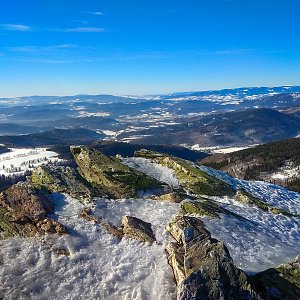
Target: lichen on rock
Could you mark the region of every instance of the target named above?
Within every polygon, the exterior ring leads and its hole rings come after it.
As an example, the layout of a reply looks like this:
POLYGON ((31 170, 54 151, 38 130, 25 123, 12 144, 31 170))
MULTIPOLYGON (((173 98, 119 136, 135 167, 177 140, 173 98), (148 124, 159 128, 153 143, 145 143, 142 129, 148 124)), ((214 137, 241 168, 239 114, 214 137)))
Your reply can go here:
POLYGON ((255 285, 257 289, 260 293, 263 299, 285 299, 289 300, 300 299, 300 255, 293 260, 293 261, 289 263, 283 264, 276 268, 272 268, 254 275, 253 278, 255 285))
POLYGON ((198 198, 194 200, 186 200, 181 203, 180 212, 180 214, 185 215, 194 215, 205 216, 213 218, 221 218, 220 214, 228 215, 247 222, 251 222, 251 221, 221 206, 216 202, 212 200, 203 198, 198 198))
POLYGON ((166 248, 169 263, 172 267, 178 288, 177 293, 177 299, 183 300, 194 299, 254 299, 259 299, 252 288, 245 273, 235 266, 227 248, 223 243, 211 237, 209 231, 205 228, 204 224, 200 219, 186 216, 176 216, 170 223, 167 228, 176 241, 168 244, 166 248))
POLYGON ((277 208, 253 195, 245 190, 246 189, 239 188, 235 196, 235 200, 243 204, 245 204, 251 206, 255 206, 263 210, 264 211, 269 212, 275 214, 282 214, 286 216, 291 217, 296 216, 285 209, 277 208))
POLYGON ((51 192, 55 192, 66 193, 75 198, 83 202, 86 201, 91 201, 91 199, 102 192, 96 190, 83 178, 80 175, 76 170, 70 167, 58 166, 47 166, 41 166, 35 169, 29 179, 30 179, 31 183, 38 188, 45 188, 51 192))
POLYGON ((215 177, 214 177, 203 171, 193 163, 189 161, 174 157, 171 157, 160 153, 147 150, 142 150, 135 152, 135 157, 141 157, 149 159, 154 162, 162 165, 174 170, 176 176, 181 186, 187 189, 196 195, 224 196, 226 195, 231 196, 235 195, 235 191, 233 187, 227 183, 215 177))
POLYGON ((81 175, 90 183, 95 187, 102 189, 107 196, 113 198, 129 198, 138 196, 139 191, 160 187, 162 184, 153 178, 131 168, 122 163, 117 157, 109 157, 94 149, 82 146, 71 146, 71 151, 74 157, 81 175))

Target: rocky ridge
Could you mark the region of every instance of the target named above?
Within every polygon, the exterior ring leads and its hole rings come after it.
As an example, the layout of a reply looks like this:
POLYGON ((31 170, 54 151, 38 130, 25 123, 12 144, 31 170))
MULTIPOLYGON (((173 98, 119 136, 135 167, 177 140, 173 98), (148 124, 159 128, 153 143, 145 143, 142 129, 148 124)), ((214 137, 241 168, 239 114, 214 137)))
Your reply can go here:
MULTIPOLYGON (((0 194, 0 231, 2 239, 13 236, 32 237, 38 234, 53 233, 63 234, 67 232, 66 227, 48 216, 54 212, 50 192, 66 193, 84 203, 92 203, 93 197, 100 197, 109 196, 115 199, 137 197, 140 191, 151 190, 160 190, 159 194, 148 197, 158 201, 181 202, 181 206, 177 216, 168 224, 167 229, 175 241, 170 242, 166 247, 168 260, 174 272, 174 276, 178 286, 177 299, 266 299, 274 297, 280 299, 287 296, 289 300, 299 296, 299 258, 292 262, 260 273, 254 276, 249 276, 236 267, 226 246, 218 240, 212 237, 200 218, 204 217, 220 219, 224 214, 247 221, 247 219, 223 207, 208 196, 226 196, 235 197, 236 201, 247 206, 254 206, 263 211, 275 214, 281 214, 286 217, 295 217, 288 210, 278 209, 240 188, 236 188, 228 183, 202 170, 193 163, 180 159, 149 151, 139 151, 136 155, 166 166, 174 171, 182 188, 186 190, 186 197, 173 191, 153 178, 131 168, 123 164, 118 158, 108 157, 93 149, 81 146, 72 146, 71 150, 78 167, 78 171, 70 167, 42 166, 35 170, 30 178, 25 182, 14 185, 0 194)), ((89 222, 100 224, 109 233, 119 238, 126 236, 144 242, 155 243, 156 239, 152 229, 151 224, 132 216, 125 215, 122 220, 122 227, 117 227, 94 215, 89 207, 80 212, 79 216, 89 222)))

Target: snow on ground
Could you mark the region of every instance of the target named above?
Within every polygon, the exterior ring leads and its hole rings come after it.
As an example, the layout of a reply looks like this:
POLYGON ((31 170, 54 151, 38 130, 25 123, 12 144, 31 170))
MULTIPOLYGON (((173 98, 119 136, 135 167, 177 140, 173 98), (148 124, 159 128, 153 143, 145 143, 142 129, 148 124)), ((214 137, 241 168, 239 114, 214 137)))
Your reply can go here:
MULTIPOLYGON (((300 244, 300 218, 292 218, 281 215, 275 215, 271 213, 265 212, 255 207, 250 207, 242 204, 229 197, 211 197, 213 200, 218 201, 221 205, 245 218, 241 219, 232 216, 222 215, 220 219, 202 218, 211 234, 222 241, 227 245, 234 260, 237 266, 248 272, 258 272, 278 265, 293 259, 299 254, 300 244)), ((212 169, 201 165, 200 169, 225 181, 231 184, 236 188, 240 186, 266 202, 271 204, 276 207, 286 209, 293 213, 300 215, 300 194, 296 193, 275 185, 263 182, 253 182, 235 179, 223 172, 212 169)), ((129 165, 138 169, 158 179, 170 177, 172 181, 176 180, 174 173, 169 169, 165 167, 161 167, 155 168, 153 163, 146 159, 131 158, 126 160, 132 163, 129 165)), ((164 181, 168 182, 166 178, 164 181)))
POLYGON ((133 215, 151 223, 158 241, 152 245, 125 238, 120 240, 106 233, 100 226, 83 220, 77 216, 82 206, 79 202, 71 198, 55 193, 55 208, 57 219, 68 227, 71 235, 66 235, 58 238, 50 235, 36 239, 26 239, 16 238, 0 241, 0 298, 2 292, 6 299, 51 299, 85 299, 114 300, 121 299, 136 300, 145 299, 162 300, 175 298, 176 288, 171 267, 168 265, 166 255, 164 251, 165 244, 169 237, 164 228, 170 219, 179 209, 178 205, 155 201, 134 199, 121 201, 115 200, 97 199, 95 210, 96 214, 115 224, 119 224, 123 215, 133 215), (65 249, 70 250, 71 256, 57 256, 51 249, 65 249))
POLYGON ((290 261, 299 255, 300 243, 300 222, 299 218, 291 218, 280 215, 271 214, 254 207, 247 207, 235 202, 232 198, 225 202, 224 199, 218 199, 222 206, 248 219, 250 221, 241 220, 232 216, 224 215, 219 219, 204 218, 205 225, 212 235, 223 242, 227 246, 234 261, 237 266, 247 272, 259 272, 277 266, 282 263, 290 261))
MULTIPOLYGON (((288 217, 265 212, 258 208, 244 205, 229 197, 209 197, 218 202, 225 208, 249 220, 250 221, 241 220, 231 216, 223 215, 221 219, 214 219, 204 218, 205 224, 214 237, 218 238, 226 244, 237 266, 246 271, 251 272, 258 272, 292 260, 299 254, 300 244, 300 217, 288 217)), ((227 174, 201 165, 201 169, 231 184, 235 187, 241 186, 248 192, 275 207, 286 209, 292 213, 300 215, 300 194, 276 185, 259 181, 252 181, 238 180, 233 178, 227 174)))
POLYGON ((21 174, 30 168, 29 165, 35 167, 39 165, 44 164, 48 162, 58 160, 58 154, 52 151, 47 151, 46 148, 11 148, 11 151, 6 153, 0 154, 0 175, 4 175, 8 176, 12 174, 12 173, 21 174))
POLYGON ((276 172, 270 175, 271 179, 279 180, 284 181, 284 180, 292 178, 299 175, 299 166, 294 166, 293 162, 289 161, 287 161, 285 165, 282 167, 276 172))
POLYGON ((171 186, 176 187, 180 186, 179 185, 178 179, 176 177, 173 170, 171 170, 171 169, 156 163, 151 162, 149 159, 141 158, 136 158, 132 157, 134 158, 123 158, 122 161, 124 163, 130 167, 138 170, 152 177, 153 177, 159 181, 166 183, 171 186))
MULTIPOLYGON (((4 299, 98 299, 102 300, 131 299, 163 300, 175 298, 176 288, 171 268, 168 264, 164 250, 166 242, 171 238, 164 229, 169 221, 179 210, 179 204, 137 199, 117 200, 95 199, 94 212, 99 216, 116 225, 120 225, 121 218, 125 215, 136 216, 151 223, 158 242, 151 245, 125 238, 120 240, 108 234, 99 226, 81 219, 77 215, 83 206, 78 201, 60 194, 54 194, 56 219, 67 226, 71 234, 59 237, 49 235, 34 239, 11 238, 0 242, 0 298, 5 294, 4 299), (66 249, 72 254, 68 257, 56 255, 53 249, 66 249)), ((271 214, 254 207, 250 207, 237 202, 231 197, 210 197, 221 205, 245 218, 237 218, 233 216, 221 215, 221 219, 202 217, 211 234, 226 244, 236 265, 249 273, 258 272, 291 260, 299 254, 300 244, 300 218, 271 214)), ((278 186, 262 182, 250 182, 234 179, 222 172, 205 167, 200 168, 236 186, 240 185, 267 202, 295 213, 300 213, 300 194, 292 192, 278 186)), ((178 184, 173 172, 169 169, 140 158, 123 159, 128 164, 171 185, 178 184)))
MULTIPOLYGON (((227 154, 238 151, 250 148, 252 148, 258 145, 258 144, 244 146, 236 147, 225 147, 219 146, 203 147, 198 144, 192 145, 194 146, 189 146, 185 144, 184 146, 191 149, 191 150, 207 152, 223 154, 227 154)), ((219 134, 218 134, 216 135, 221 135, 219 134)))
POLYGON ((300 195, 299 193, 288 190, 283 187, 273 184, 261 181, 249 181, 236 179, 225 173, 205 166, 201 166, 200 168, 210 174, 219 178, 226 182, 232 184, 236 188, 240 186, 253 195, 270 204, 275 207, 288 210, 292 213, 300 215, 300 195))

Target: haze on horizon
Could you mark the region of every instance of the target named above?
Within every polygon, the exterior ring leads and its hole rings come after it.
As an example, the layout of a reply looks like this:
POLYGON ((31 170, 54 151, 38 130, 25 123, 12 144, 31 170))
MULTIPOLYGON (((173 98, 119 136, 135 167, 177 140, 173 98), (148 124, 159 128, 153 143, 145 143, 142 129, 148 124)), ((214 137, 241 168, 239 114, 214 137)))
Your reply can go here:
POLYGON ((300 39, 299 35, 300 21, 298 15, 300 4, 298 0, 254 0, 250 1, 236 0, 192 0, 184 2, 178 0, 172 1, 104 0, 100 2, 95 0, 77 1, 39 0, 12 0, 2 3, 0 14, 0 97, 9 97, 31 95, 54 95, 91 94, 155 94, 182 91, 203 90, 255 86, 299 85, 300 65, 300 39))

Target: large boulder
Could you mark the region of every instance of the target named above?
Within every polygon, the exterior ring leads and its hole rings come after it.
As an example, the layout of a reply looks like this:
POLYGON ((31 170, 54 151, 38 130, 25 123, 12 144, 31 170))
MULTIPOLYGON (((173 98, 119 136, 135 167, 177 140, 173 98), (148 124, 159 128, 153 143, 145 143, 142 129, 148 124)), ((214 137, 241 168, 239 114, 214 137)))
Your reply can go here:
POLYGON ((256 297, 253 291, 245 273, 235 266, 227 248, 224 244, 212 237, 202 221, 200 219, 186 216, 176 216, 170 223, 167 228, 176 241, 168 244, 166 248, 169 263, 173 269, 178 288, 177 299, 184 300, 197 299, 210 300, 221 299, 250 299, 256 297))
POLYGON ((159 153, 143 149, 134 153, 136 157, 141 157, 149 159, 154 162, 160 164, 169 168, 173 170, 181 186, 187 189, 196 195, 203 195, 220 196, 225 195, 232 196, 235 194, 235 190, 232 186, 225 182, 201 170, 198 166, 193 163, 189 161, 159 153))
POLYGON ((57 233, 62 234, 67 232, 63 225, 51 219, 46 217, 47 213, 52 211, 52 202, 47 192, 39 189, 37 189, 27 182, 21 182, 12 186, 0 194, 0 239, 1 239, 13 236, 32 237, 37 234, 52 233, 57 233))
POLYGON ((90 183, 95 187, 103 189, 107 196, 113 198, 127 198, 136 197, 139 195, 139 191, 142 191, 153 188, 161 187, 161 184, 155 179, 133 169, 127 166, 120 161, 120 159, 113 157, 109 157, 94 149, 82 146, 71 146, 71 151, 78 166, 80 174, 90 183))
POLYGON ((151 224, 144 221, 135 217, 129 216, 124 216, 122 219, 122 223, 124 235, 131 238, 144 242, 147 242, 152 243, 156 241, 154 233, 151 227, 151 224))

